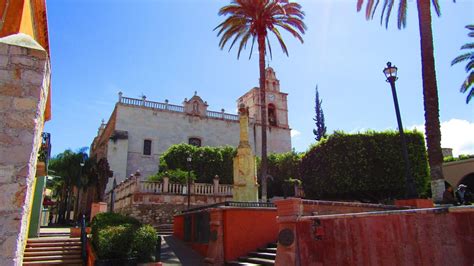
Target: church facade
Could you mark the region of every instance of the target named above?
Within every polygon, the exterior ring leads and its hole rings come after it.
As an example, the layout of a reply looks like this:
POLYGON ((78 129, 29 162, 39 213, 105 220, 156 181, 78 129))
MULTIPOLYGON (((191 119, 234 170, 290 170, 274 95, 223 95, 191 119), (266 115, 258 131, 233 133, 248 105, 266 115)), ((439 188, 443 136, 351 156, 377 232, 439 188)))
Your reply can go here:
MULTIPOLYGON (((168 102, 156 102, 147 100, 145 96, 140 99, 126 97, 120 92, 118 101, 107 123, 102 123, 91 145, 91 156, 96 156, 97 160, 106 158, 117 182, 119 182, 139 170, 144 178, 157 172, 161 154, 174 144, 187 143, 198 146, 224 146, 228 145, 236 147, 239 143, 239 119, 238 115, 217 111, 208 110, 208 104, 196 93, 189 100, 185 99, 182 105, 175 105, 168 102)), ((288 121, 287 94, 280 92, 279 83, 272 68, 267 68, 266 72, 267 82, 267 93, 268 117, 267 140, 269 153, 281 153, 291 151, 291 142, 290 129, 288 121)), ((260 93, 259 88, 253 88, 237 100, 237 106, 243 104, 248 108, 250 120, 249 127, 250 144, 256 155, 261 156, 261 144, 260 93)), ((112 189, 112 178, 107 185, 106 191, 112 189)))

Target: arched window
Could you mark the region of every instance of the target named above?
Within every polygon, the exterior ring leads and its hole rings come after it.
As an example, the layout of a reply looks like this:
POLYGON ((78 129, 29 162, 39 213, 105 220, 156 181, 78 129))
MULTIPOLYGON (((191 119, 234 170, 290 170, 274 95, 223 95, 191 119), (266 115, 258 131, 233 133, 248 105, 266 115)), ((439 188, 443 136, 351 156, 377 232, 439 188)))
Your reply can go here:
POLYGON ((277 121, 276 110, 275 105, 271 104, 269 104, 268 107, 268 122, 270 126, 277 126, 277 121))

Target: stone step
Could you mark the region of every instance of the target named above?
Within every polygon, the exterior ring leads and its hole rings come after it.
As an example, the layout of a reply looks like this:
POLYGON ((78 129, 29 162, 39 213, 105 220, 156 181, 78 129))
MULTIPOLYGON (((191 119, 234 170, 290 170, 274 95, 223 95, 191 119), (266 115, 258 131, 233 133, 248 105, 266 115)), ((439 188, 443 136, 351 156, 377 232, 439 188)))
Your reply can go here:
POLYGON ((59 250, 39 251, 25 251, 24 253, 24 257, 34 257, 39 256, 58 255, 72 255, 81 254, 81 250, 79 249, 73 249, 67 250, 61 249, 63 250, 59 250))
POLYGON ((257 264, 246 262, 235 261, 231 261, 226 263, 227 266, 241 266, 239 265, 246 266, 256 266, 261 264, 257 264))
POLYGON ((61 246, 57 246, 47 247, 40 246, 38 247, 27 247, 25 250, 25 252, 45 252, 52 251, 50 252, 59 251, 72 251, 81 250, 81 246, 64 246, 66 247, 61 246))
POLYGON ((271 243, 267 245, 267 248, 277 248, 277 243, 271 243))
POLYGON ((258 251, 260 252, 271 253, 275 253, 276 255, 277 250, 276 246, 275 248, 258 248, 258 251))
POLYGON ((244 256, 246 257, 239 257, 238 261, 248 262, 256 264, 265 265, 275 265, 275 261, 273 260, 260 258, 250 257, 244 256))
POLYGON ((63 255, 52 255, 44 256, 28 257, 24 257, 23 261, 25 262, 38 261, 42 261, 61 260, 70 260, 81 259, 81 254, 65 254, 63 255))
POLYGON ((276 258, 276 253, 257 252, 251 252, 247 254, 251 257, 254 257, 268 259, 275 260, 276 258))
POLYGON ((82 266, 82 260, 80 259, 71 259, 73 260, 68 259, 66 260, 53 260, 41 261, 37 261, 23 262, 23 265, 32 265, 39 266, 58 265, 63 265, 78 266, 82 266))
POLYGON ((80 242, 80 238, 73 238, 55 237, 42 237, 38 238, 32 238, 28 239, 27 243, 34 243, 59 242, 80 242))
POLYGON ((81 242, 76 242, 66 241, 64 242, 39 242, 35 243, 27 242, 27 248, 30 247, 65 247, 70 246, 68 247, 75 246, 81 246, 81 242))

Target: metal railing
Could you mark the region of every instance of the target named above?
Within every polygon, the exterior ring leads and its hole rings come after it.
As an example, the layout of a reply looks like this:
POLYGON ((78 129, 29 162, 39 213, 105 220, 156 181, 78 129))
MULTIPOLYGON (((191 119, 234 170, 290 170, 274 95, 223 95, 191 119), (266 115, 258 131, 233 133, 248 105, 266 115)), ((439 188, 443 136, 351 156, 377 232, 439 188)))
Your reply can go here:
POLYGON ((87 265, 87 251, 86 247, 87 241, 86 224, 85 215, 82 215, 81 222, 81 235, 80 239, 81 243, 81 255, 83 262, 84 265, 87 265))
POLYGON ((207 205, 189 209, 187 210, 183 210, 182 213, 186 213, 213 208, 222 207, 229 207, 250 208, 274 208, 276 207, 273 203, 269 202, 243 202, 231 201, 227 201, 225 202, 207 205))

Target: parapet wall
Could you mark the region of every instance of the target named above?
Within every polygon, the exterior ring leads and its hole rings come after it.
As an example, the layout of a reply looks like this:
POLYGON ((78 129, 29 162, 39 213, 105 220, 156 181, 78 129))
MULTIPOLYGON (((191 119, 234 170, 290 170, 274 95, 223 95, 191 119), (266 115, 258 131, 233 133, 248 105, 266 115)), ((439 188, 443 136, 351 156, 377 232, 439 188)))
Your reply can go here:
MULTIPOLYGON (((284 211, 282 202, 278 206, 279 241, 276 260, 276 265, 438 265, 474 265, 474 207, 461 207, 400 210, 390 210, 307 216, 296 216, 284 211)), ((285 207, 291 206, 289 199, 285 207)))

